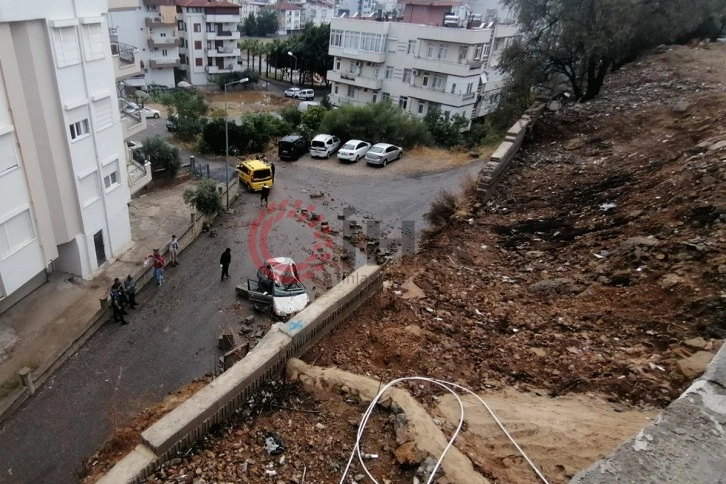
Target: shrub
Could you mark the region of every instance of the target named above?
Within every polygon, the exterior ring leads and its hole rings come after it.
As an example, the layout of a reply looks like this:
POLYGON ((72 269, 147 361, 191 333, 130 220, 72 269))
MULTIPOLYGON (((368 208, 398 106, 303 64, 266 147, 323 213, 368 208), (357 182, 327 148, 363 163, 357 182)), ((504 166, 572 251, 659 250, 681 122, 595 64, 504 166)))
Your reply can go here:
POLYGON ((204 215, 212 215, 218 212, 222 209, 222 197, 217 188, 216 182, 211 179, 202 179, 197 183, 196 187, 185 190, 183 197, 186 204, 191 206, 204 215))
MULTIPOLYGON (((229 122, 227 126, 230 154, 234 155, 264 152, 271 139, 283 136, 289 133, 292 129, 288 123, 271 113, 261 112, 259 113, 249 113, 242 116, 240 124, 229 122)), ((213 119, 203 128, 199 148, 204 153, 225 154, 226 150, 225 139, 225 119, 213 119)))
POLYGON ((301 122, 302 117, 302 113, 298 110, 296 106, 287 106, 280 111, 283 120, 293 127, 297 127, 301 122))
POLYGON ((441 190, 437 196, 431 204, 429 211, 424 214, 425 219, 433 230, 439 230, 445 226, 456 212, 458 205, 458 199, 454 194, 446 190, 441 190))
POLYGON ((166 178, 174 178, 181 166, 180 148, 171 145, 158 136, 147 138, 143 140, 143 147, 140 149, 145 157, 150 160, 151 164, 153 170, 162 170, 160 175, 166 178))
POLYGON ((462 130, 466 128, 469 122, 463 115, 459 114, 451 116, 449 112, 443 112, 437 108, 429 110, 424 117, 423 121, 436 144, 442 147, 448 148, 463 144, 464 138, 462 130))

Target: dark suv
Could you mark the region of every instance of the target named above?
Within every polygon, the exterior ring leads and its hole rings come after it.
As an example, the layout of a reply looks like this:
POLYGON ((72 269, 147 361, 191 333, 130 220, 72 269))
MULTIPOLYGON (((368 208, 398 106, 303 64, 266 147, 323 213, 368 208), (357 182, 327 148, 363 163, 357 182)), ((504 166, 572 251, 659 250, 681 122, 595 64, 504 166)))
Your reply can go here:
POLYGON ((297 135, 288 135, 279 140, 278 145, 278 155, 281 160, 287 160, 296 161, 299 157, 307 152, 309 148, 309 144, 307 140, 301 136, 297 135))

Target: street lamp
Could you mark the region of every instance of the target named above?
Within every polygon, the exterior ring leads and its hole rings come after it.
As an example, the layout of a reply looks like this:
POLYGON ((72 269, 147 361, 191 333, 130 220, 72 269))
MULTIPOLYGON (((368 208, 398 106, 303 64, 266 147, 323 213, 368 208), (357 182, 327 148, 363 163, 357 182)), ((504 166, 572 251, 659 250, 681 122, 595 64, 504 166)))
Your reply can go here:
MULTIPOLYGON (((287 54, 295 59, 295 69, 293 70, 297 71, 297 58, 292 52, 288 51, 287 54)), ((294 86, 294 83, 292 75, 291 76, 291 82, 294 86)), ((299 84, 299 78, 298 80, 298 86, 299 84)))
POLYGON ((226 150, 225 167, 226 200, 226 210, 229 211, 229 177, 228 173, 229 169, 229 151, 228 128, 228 121, 227 98, 227 87, 233 85, 237 84, 241 84, 249 81, 248 77, 239 80, 228 83, 224 85, 224 101, 225 123, 225 146, 226 150))

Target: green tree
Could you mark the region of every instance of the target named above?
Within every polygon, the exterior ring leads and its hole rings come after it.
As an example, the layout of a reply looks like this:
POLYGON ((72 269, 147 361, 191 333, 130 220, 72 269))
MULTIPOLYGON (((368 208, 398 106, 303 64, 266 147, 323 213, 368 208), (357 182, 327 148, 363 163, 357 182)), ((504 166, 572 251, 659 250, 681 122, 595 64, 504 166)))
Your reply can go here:
POLYGON ((171 145, 158 136, 145 138, 142 143, 143 147, 140 149, 145 157, 151 161, 152 171, 163 170, 159 172, 166 178, 174 178, 181 166, 180 148, 171 145))
MULTIPOLYGON (((273 114, 265 112, 258 113, 248 113, 242 116, 240 122, 229 122, 226 127, 228 135, 230 153, 234 155, 264 152, 271 140, 288 134, 292 129, 291 125, 273 114)), ((224 119, 214 119, 204 127, 200 143, 200 150, 205 153, 220 154, 226 154, 225 133, 225 124, 224 119)))
MULTIPOLYGON (((328 55, 330 32, 330 24, 325 24, 318 26, 314 26, 310 24, 306 26, 298 44, 292 50, 295 55, 298 56, 298 66, 304 73, 309 74, 312 82, 312 74, 318 74, 325 80, 327 86, 327 72, 333 68, 333 56, 328 55)), ((309 77, 304 74, 303 79, 309 77)))
POLYGON ((212 215, 222 210, 222 194, 218 191, 216 181, 206 178, 199 181, 194 188, 186 189, 183 195, 184 202, 194 208, 199 212, 205 215, 212 215))
POLYGON ((204 116, 206 115, 209 109, 203 94, 194 90, 184 89, 174 89, 160 95, 159 99, 160 103, 166 107, 170 118, 175 118, 177 127, 176 130, 176 135, 179 139, 186 140, 191 140, 200 132, 205 122, 204 116))
POLYGON ((259 13, 257 17, 258 33, 259 36, 264 36, 271 35, 276 33, 278 29, 278 17, 276 11, 272 9, 262 9, 259 13))
POLYGON ((326 113, 328 112, 327 109, 321 106, 310 106, 306 111, 302 113, 300 124, 304 125, 308 129, 314 131, 318 130, 326 113))
POLYGON ((462 132, 469 125, 469 120, 461 114, 451 116, 449 112, 443 112, 437 108, 429 110, 422 120, 426 126, 434 141, 439 146, 448 148, 463 144, 464 139, 462 132))
POLYGON ((302 118, 302 113, 298 110, 296 106, 287 106, 282 109, 280 113, 284 121, 290 125, 294 127, 298 126, 301 122, 302 118))
POLYGON ((246 35, 251 37, 260 35, 256 17, 254 13, 250 13, 248 17, 244 21, 242 29, 245 34, 246 35))

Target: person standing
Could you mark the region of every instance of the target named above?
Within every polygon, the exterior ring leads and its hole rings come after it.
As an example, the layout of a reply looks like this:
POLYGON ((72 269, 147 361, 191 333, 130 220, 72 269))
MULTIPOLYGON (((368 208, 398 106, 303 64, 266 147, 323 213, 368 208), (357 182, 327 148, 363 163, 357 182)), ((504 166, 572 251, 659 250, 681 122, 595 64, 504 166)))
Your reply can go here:
POLYGON ((220 258, 220 265, 222 269, 221 280, 222 282, 225 278, 230 278, 228 272, 229 266, 231 262, 231 248, 227 248, 222 254, 220 258))
POLYGON ((153 263, 153 267, 154 275, 157 285, 160 286, 163 282, 163 277, 165 262, 163 257, 160 253, 158 249, 154 249, 153 254, 147 256, 147 259, 151 258, 153 263))
POLYGON ((263 185, 260 192, 261 198, 261 206, 263 206, 267 207, 268 205, 268 199, 270 191, 270 187, 267 185, 263 185))
POLYGON ((125 280, 123 284, 129 303, 129 307, 134 310, 137 305, 135 297, 136 295, 136 282, 130 273, 125 280))
POLYGON ((115 322, 121 322, 122 326, 129 323, 124 319, 125 312, 123 311, 120 292, 117 289, 117 285, 112 286, 110 293, 111 305, 115 322))
POLYGON ((276 168, 274 163, 270 163, 271 171, 271 175, 273 183, 274 183, 275 177, 275 170, 276 168))
POLYGON ((171 239, 168 243, 168 248, 170 255, 170 264, 173 266, 179 266, 177 258, 179 248, 179 244, 177 239, 175 235, 171 235, 171 239))

